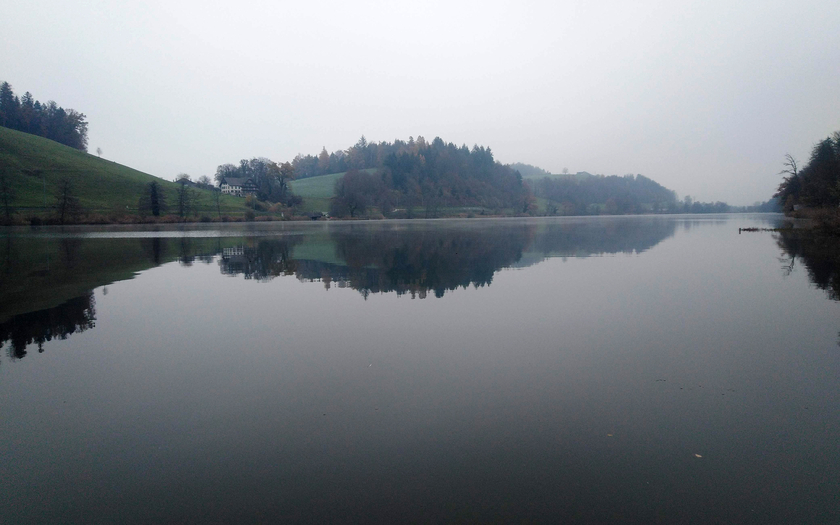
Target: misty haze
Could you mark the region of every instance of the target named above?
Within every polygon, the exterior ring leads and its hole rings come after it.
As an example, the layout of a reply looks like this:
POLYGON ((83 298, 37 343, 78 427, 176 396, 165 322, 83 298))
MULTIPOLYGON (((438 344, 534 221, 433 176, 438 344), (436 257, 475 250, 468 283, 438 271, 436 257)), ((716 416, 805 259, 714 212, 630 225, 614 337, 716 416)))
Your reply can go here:
POLYGON ((840 523, 840 63, 840 3, 824 1, 622 3, 550 2, 243 2, 224 5, 190 2, 72 3, 39 0, 6 4, 0 19, 0 479, 6 481, 0 523, 803 523, 840 523))

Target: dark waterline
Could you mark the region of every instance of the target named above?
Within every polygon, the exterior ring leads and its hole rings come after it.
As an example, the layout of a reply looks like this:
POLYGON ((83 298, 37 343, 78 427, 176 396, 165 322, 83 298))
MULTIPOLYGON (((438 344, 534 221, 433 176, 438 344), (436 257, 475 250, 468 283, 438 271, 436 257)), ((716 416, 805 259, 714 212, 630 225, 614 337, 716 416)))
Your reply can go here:
POLYGON ((2 523, 460 522, 823 523, 840 522, 840 407, 837 245, 795 233, 738 233, 738 228, 778 226, 779 216, 704 216, 230 226, 188 229, 91 228, 20 230, 0 238, 0 407, 0 471, 8 502, 0 508, 2 523))

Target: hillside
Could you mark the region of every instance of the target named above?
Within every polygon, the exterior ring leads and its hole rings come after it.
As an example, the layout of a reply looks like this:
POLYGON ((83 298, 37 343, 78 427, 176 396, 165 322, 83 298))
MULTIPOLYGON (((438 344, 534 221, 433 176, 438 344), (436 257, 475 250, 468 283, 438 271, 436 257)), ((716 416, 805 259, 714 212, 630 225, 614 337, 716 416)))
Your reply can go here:
MULTIPOLYGON (((335 195, 335 186, 337 181, 344 176, 346 172, 340 172, 304 178, 297 180, 291 181, 290 187, 294 194, 302 198, 303 202, 297 209, 303 212, 326 212, 330 207, 330 201, 335 195)), ((374 172, 375 170, 369 168, 368 172, 374 172)))
MULTIPOLYGON (((157 181, 165 191, 167 201, 171 206, 176 200, 177 184, 95 156, 41 137, 0 127, 0 167, 8 177, 14 194, 12 205, 19 214, 27 217, 35 215, 43 216, 51 213, 59 181, 67 177, 72 183, 74 193, 87 213, 107 214, 111 213, 136 214, 139 198, 148 182, 157 181)), ((197 198, 196 210, 199 214, 215 212, 211 190, 196 189, 197 198)), ((244 200, 224 195, 221 202, 222 213, 241 213, 244 209, 244 200)))
POLYGON ((641 175, 613 176, 592 175, 582 172, 572 175, 561 175, 532 180, 535 197, 541 200, 548 215, 579 215, 655 213, 668 211, 676 212, 676 193, 641 175))
POLYGON ((334 196, 329 203, 329 212, 332 217, 384 216, 389 217, 412 216, 420 209, 426 218, 450 214, 453 208, 491 209, 494 213, 520 213, 533 211, 533 198, 529 188, 515 170, 496 161, 490 148, 475 145, 472 149, 445 142, 438 137, 428 143, 423 137, 404 141, 398 139, 393 142, 368 142, 363 135, 359 141, 348 149, 329 154, 324 149, 317 157, 312 155, 299 155, 291 162, 299 183, 292 190, 306 200, 307 189, 312 191, 308 199, 321 201, 310 204, 303 208, 322 207, 331 178, 311 183, 315 186, 299 185, 303 181, 330 174, 345 172, 343 176, 336 176, 334 196))

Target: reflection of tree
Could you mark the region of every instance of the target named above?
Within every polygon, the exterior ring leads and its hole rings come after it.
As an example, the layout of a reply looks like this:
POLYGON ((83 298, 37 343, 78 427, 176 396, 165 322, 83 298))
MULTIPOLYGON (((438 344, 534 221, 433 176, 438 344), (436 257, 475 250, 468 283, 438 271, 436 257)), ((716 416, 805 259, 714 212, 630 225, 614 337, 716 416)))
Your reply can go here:
POLYGON ((608 253, 640 253, 651 248, 663 240, 674 235, 677 225, 674 220, 631 218, 629 219, 612 219, 573 221, 554 223, 549 225, 537 235, 531 250, 545 255, 564 256, 590 255, 608 253))
POLYGON ((17 315, 0 324, 0 347, 9 342, 8 354, 14 359, 23 358, 26 354, 26 348, 29 344, 38 343, 39 352, 43 352, 43 344, 54 339, 66 339, 72 334, 94 328, 96 316, 94 296, 92 291, 85 295, 69 300, 54 308, 17 315))
POLYGON ((75 267, 77 262, 79 249, 82 243, 81 239, 77 238, 63 238, 60 242, 61 247, 62 263, 66 269, 71 270, 75 267))
POLYGON ((526 250, 538 254, 539 261, 546 256, 572 256, 624 252, 629 253, 645 251, 674 234, 677 223, 671 220, 633 218, 601 221, 526 222, 495 223, 491 226, 408 228, 355 226, 333 231, 331 237, 336 246, 336 253, 345 264, 329 263, 311 260, 297 261, 297 277, 303 280, 321 280, 326 286, 348 287, 358 290, 366 297, 371 293, 393 292, 424 298, 430 290, 439 298, 447 291, 461 287, 490 285, 496 271, 518 263, 526 250))
POLYGON ((206 263, 212 262, 213 256, 222 250, 218 239, 185 237, 169 238, 154 237, 141 239, 140 243, 143 252, 153 265, 159 265, 175 258, 183 266, 190 266, 197 260, 206 263))
POLYGON ((840 237, 826 234, 811 230, 779 230, 776 239, 778 244, 787 256, 783 270, 789 273, 793 268, 793 261, 798 258, 800 263, 807 269, 810 280, 821 289, 826 291, 831 300, 840 300, 840 237))
POLYGON ((258 241, 255 246, 238 246, 222 250, 222 256, 218 261, 223 274, 234 275, 243 274, 246 279, 254 279, 265 282, 281 275, 291 275, 295 273, 296 263, 291 256, 291 248, 298 240, 271 240, 267 239, 258 241))
POLYGON ((150 238, 145 238, 140 241, 144 252, 146 253, 148 257, 155 266, 160 265, 166 256, 166 247, 165 240, 158 237, 154 237, 150 238))
POLYGON ((192 265, 196 258, 196 256, 192 241, 189 237, 181 237, 179 240, 179 253, 178 260, 181 265, 188 267, 192 265))
POLYGON ((341 230, 331 236, 336 245, 336 254, 345 261, 344 265, 329 264, 312 261, 299 261, 297 275, 302 280, 319 279, 331 282, 340 287, 352 287, 366 296, 371 293, 395 292, 399 295, 407 293, 414 297, 424 297, 432 290, 436 297, 442 297, 446 291, 461 287, 490 285, 496 271, 517 262, 533 237, 535 225, 519 223, 489 228, 436 228, 407 230, 390 228, 373 229, 365 228, 341 230))

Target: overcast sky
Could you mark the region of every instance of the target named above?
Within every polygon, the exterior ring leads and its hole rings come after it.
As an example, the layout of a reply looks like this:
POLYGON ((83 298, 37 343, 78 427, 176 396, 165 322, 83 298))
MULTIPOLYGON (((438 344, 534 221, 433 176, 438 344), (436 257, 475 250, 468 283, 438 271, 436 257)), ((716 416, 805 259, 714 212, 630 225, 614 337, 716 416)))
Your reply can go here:
POLYGON ((5 0, 0 19, 0 80, 10 81, 18 96, 29 90, 38 101, 52 100, 88 115, 90 152, 101 146, 106 158, 170 180, 180 173, 212 176, 217 165, 261 155, 282 162, 298 154, 348 148, 363 134, 371 141, 440 136, 444 141, 490 146, 499 162, 527 162, 556 173, 564 169, 606 174, 642 173, 685 196, 745 205, 772 196, 786 151, 804 162, 813 144, 840 128, 840 0, 767 1, 553 2, 423 2, 129 1, 5 0))

